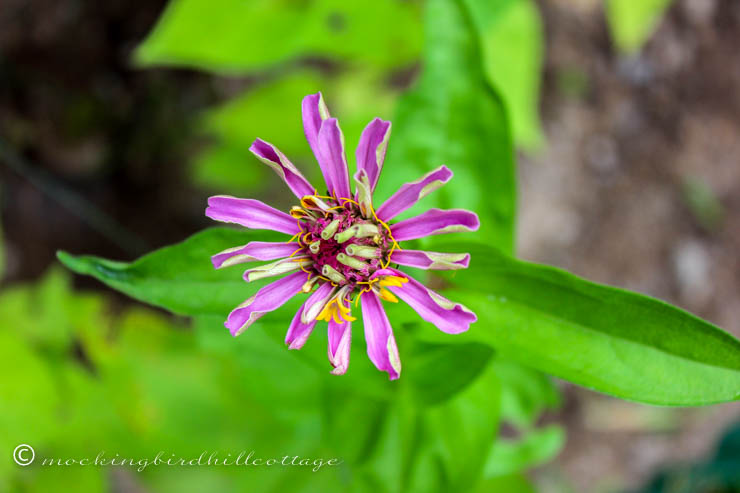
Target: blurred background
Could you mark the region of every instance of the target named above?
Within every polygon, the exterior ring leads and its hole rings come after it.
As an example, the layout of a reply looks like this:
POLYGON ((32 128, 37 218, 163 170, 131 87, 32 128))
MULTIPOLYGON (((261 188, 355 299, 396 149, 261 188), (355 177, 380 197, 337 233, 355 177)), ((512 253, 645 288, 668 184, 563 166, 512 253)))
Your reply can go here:
MULTIPOLYGON (((423 35, 418 2, 388 0, 370 8, 323 5, 309 11, 312 29, 294 29, 308 2, 273 2, 287 10, 283 18, 247 17, 249 8, 212 19, 187 2, 143 1, 5 0, 0 5, 0 326, 8 372, 17 358, 26 357, 39 368, 15 386, 6 382, 2 399, 31 392, 28 408, 0 409, 0 430, 53 427, 31 411, 54 393, 60 401, 84 394, 114 403, 111 415, 93 419, 115 421, 128 369, 147 363, 153 372, 188 357, 187 321, 137 304, 91 280, 63 273, 54 255, 58 249, 127 261, 212 225, 203 215, 207 196, 217 193, 267 198, 276 206, 291 205, 272 198, 281 186, 246 150, 257 135, 274 143, 306 170, 311 163, 300 126, 300 97, 321 88, 351 143, 371 116, 392 117, 397 99, 419 75, 423 35), (71 382, 95 373, 97 364, 121 368, 117 377, 89 391, 73 385, 60 389, 55 366, 66 357, 79 363, 71 382), (228 19, 240 28, 239 50, 217 33, 228 19), (114 355, 94 352, 101 339, 121 337, 114 355), (126 327, 160 327, 160 336, 152 337, 126 327), (169 353, 173 337, 182 353, 169 353), (214 40, 196 38, 211 29, 214 40)), ((507 104, 517 151, 519 184, 518 257, 559 266, 589 279, 642 292, 672 302, 740 336, 740 3, 735 0, 616 1, 582 0, 501 1, 489 44, 483 43, 491 79, 507 104)), ((729 434, 721 455, 717 445, 740 416, 738 403, 690 410, 655 408, 623 402, 558 382, 563 394, 560 408, 546 412, 540 420, 564 424, 567 438, 559 454, 528 473, 539 491, 740 491, 716 482, 691 489, 672 489, 672 475, 697 467, 736 477, 740 466, 737 437, 729 434)), ((151 484, 118 470, 113 478, 84 479, 91 492, 110 481, 118 491, 158 491, 176 485, 174 478, 151 484)), ((17 491, 35 491, 39 483, 5 464, 0 472, 17 491)), ((137 409, 116 433, 147 426, 147 409, 137 409)), ((192 386, 205 388, 225 370, 219 366, 192 386)), ((219 405, 239 408, 236 396, 219 405)), ((80 431, 92 417, 78 416, 80 431)), ((144 391, 131 384, 133 395, 144 391)))

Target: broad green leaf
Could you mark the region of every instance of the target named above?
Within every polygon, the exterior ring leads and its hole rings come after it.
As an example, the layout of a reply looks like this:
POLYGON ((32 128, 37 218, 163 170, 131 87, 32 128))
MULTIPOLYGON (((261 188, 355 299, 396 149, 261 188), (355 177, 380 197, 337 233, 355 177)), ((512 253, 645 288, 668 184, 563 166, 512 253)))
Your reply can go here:
POLYGON ((633 53, 639 50, 656 28, 665 10, 669 7, 671 0, 606 0, 606 14, 609 27, 615 43, 621 52, 633 53))
POLYGON ((499 438, 493 447, 486 461, 484 473, 486 477, 493 477, 511 474, 522 471, 549 461, 555 457, 564 444, 565 436, 563 429, 555 424, 539 429, 530 430, 516 440, 499 438))
POLYGON ((482 344, 471 343, 457 345, 453 344, 443 345, 420 344, 411 357, 404 370, 412 387, 412 391, 422 405, 429 405, 438 404, 449 399, 475 380, 486 367, 493 353, 490 347, 482 344))
POLYGON ((482 61, 486 78, 499 91, 508 111, 514 138, 517 144, 527 148, 535 148, 541 144, 542 136, 539 120, 539 97, 543 48, 543 29, 536 3, 531 0, 507 0, 494 2, 487 0, 464 0, 480 37, 483 57, 482 61))
POLYGON ((342 60, 361 61, 380 67, 403 65, 415 60, 420 48, 420 26, 416 3, 393 0, 381 0, 374 2, 349 2, 334 0, 303 2, 288 0, 172 0, 151 34, 135 53, 137 63, 147 66, 156 65, 184 66, 225 73, 237 73, 275 65, 280 62, 310 55, 338 58, 342 60))
POLYGON ((587 387, 622 398, 651 404, 686 406, 730 401, 740 399, 740 341, 717 327, 667 303, 642 295, 586 281, 559 269, 515 260, 485 246, 455 243, 448 248, 469 251, 472 255, 471 268, 457 274, 451 281, 457 286, 476 289, 454 289, 446 295, 476 311, 479 321, 466 333, 446 342, 480 341, 489 343, 501 354, 543 371, 587 387))
POLYGON ((452 180, 404 215, 408 216, 433 206, 464 208, 476 211, 481 217, 480 237, 507 252, 513 252, 516 197, 512 143, 502 102, 487 82, 482 70, 478 37, 460 0, 433 1, 427 2, 425 15, 426 43, 423 58, 423 72, 414 89, 404 95, 399 104, 389 145, 384 177, 379 181, 379 199, 392 193, 404 182, 418 179, 422 175, 443 164, 447 165, 455 174, 452 180), (387 179, 390 173, 394 180, 387 179))
MULTIPOLYGON (((130 263, 108 260, 91 256, 74 256, 61 251, 57 254, 61 262, 75 272, 93 276, 113 288, 141 301, 163 307, 175 313, 189 315, 220 315, 225 317, 231 310, 250 296, 265 282, 247 283, 241 277, 242 265, 217 270, 213 268, 209 257, 228 248, 243 245, 253 240, 268 241, 276 240, 273 234, 260 231, 239 230, 226 228, 210 228, 195 234, 181 243, 156 250, 130 263)), ((279 237, 286 240, 287 236, 283 235, 279 237)))

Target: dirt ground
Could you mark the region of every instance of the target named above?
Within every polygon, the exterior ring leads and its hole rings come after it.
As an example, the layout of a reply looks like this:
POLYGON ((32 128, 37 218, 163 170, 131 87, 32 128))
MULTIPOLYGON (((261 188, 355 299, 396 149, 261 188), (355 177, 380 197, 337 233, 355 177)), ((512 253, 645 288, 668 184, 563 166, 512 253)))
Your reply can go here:
MULTIPOLYGON (((640 56, 620 58, 610 46, 600 1, 546 0, 540 2, 547 30, 547 57, 542 111, 548 144, 539 154, 520 157, 520 194, 519 255, 526 259, 560 266, 586 278, 656 296, 682 307, 740 335, 740 51, 740 3, 732 0, 677 0, 640 56)), ((667 410, 620 402, 565 384, 567 400, 561 415, 568 425, 568 444, 556 463, 577 491, 594 492, 641 485, 662 465, 706 456, 728 424, 740 419, 740 405, 732 404, 697 410, 667 410)), ((550 466, 536 475, 543 491, 560 491, 561 478, 550 466)))
MULTIPOLYGON (((677 0, 640 57, 619 57, 610 45, 600 0, 539 0, 548 39, 541 110, 548 144, 537 153, 520 155, 519 255, 524 259, 556 265, 593 280, 650 294, 684 307, 740 336, 740 15, 740 3, 735 0, 677 0)), ((192 192, 183 165, 199 143, 189 142, 191 114, 219 101, 219 85, 204 75, 187 71, 133 70, 127 62, 131 49, 149 30, 165 2, 99 2, 3 0, 0 12, 0 139, 2 222, 10 260, 4 283, 37 278, 54 260, 54 250, 87 251, 114 258, 131 258, 154 247, 170 243, 205 226, 200 195, 192 192), (77 193, 84 201, 64 196, 64 189, 77 193)), ((705 457, 727 425, 740 419, 739 403, 694 410, 660 409, 622 402, 564 384, 565 404, 556 417, 568 427, 568 443, 556 462, 538 469, 533 476, 544 493, 617 491, 642 485, 662 465, 705 457)), ((94 281, 78 279, 79 286, 99 287, 94 281)))

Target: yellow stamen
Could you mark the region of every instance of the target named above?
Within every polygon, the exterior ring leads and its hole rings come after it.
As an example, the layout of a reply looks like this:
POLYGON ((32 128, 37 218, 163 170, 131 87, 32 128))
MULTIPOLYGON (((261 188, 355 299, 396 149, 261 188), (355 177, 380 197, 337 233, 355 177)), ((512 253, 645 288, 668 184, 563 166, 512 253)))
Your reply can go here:
POLYGON ((379 293, 378 293, 380 298, 386 301, 388 301, 394 303, 398 303, 398 298, 394 295, 388 290, 384 288, 380 288, 379 293))
POLYGON ((397 287, 402 287, 402 284, 407 283, 409 279, 398 276, 384 276, 379 283, 379 287, 383 288, 388 286, 397 287))

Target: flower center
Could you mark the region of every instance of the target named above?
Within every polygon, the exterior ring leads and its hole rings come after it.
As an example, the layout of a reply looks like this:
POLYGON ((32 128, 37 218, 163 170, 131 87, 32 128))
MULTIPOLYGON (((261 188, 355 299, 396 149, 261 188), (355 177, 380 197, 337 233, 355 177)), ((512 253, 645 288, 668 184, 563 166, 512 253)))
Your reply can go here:
POLYGON ((291 209, 291 215, 297 219, 302 231, 297 239, 303 249, 303 254, 314 262, 306 271, 337 286, 347 287, 351 293, 358 284, 367 284, 370 276, 378 270, 388 266, 390 255, 396 245, 386 224, 376 218, 372 210, 366 211, 352 199, 321 196, 304 196, 300 206, 296 206, 291 209))

